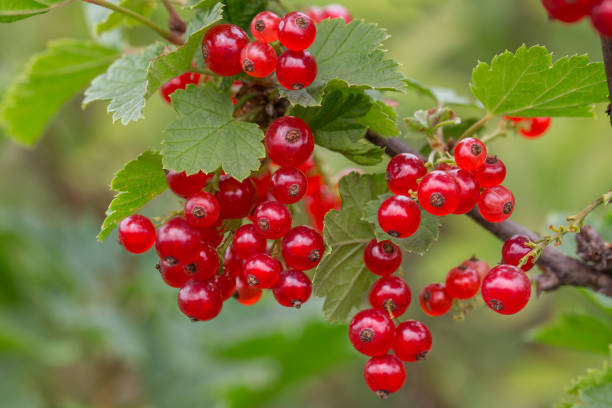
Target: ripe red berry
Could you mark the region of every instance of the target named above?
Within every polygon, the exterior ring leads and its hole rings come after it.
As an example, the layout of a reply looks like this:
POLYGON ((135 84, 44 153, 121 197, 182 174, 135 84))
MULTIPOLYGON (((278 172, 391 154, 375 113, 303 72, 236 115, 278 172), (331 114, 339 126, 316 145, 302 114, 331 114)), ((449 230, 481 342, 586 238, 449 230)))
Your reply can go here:
POLYGON ((406 376, 404 365, 396 356, 389 354, 372 357, 366 364, 364 370, 364 378, 367 385, 371 390, 375 392, 380 399, 386 399, 390 394, 399 390, 404 384, 406 376))
POLYGON ((401 360, 407 362, 412 362, 425 359, 432 346, 432 337, 426 325, 418 321, 413 320, 409 320, 397 325, 396 332, 393 348, 395 355, 401 360))
POLYGON ((224 230, 222 226, 222 221, 220 217, 214 224, 206 228, 201 228, 197 229, 200 236, 200 242, 208 244, 216 248, 220 245, 223 239, 224 234, 224 230))
POLYGON ((284 167, 277 170, 272 176, 270 192, 278 201, 284 204, 292 204, 300 201, 305 194, 306 193, 308 184, 306 176, 297 168, 292 168, 284 167))
POLYGON ((268 155, 272 161, 284 167, 293 167, 298 166, 306 161, 311 155, 314 149, 314 136, 309 126, 302 120, 296 117, 290 116, 277 118, 269 127, 265 136, 265 145, 268 155))
POLYGON ((472 173, 476 178, 481 188, 486 188, 500 185, 504 180, 506 176, 506 168, 503 162, 495 156, 487 156, 484 163, 474 171, 472 173))
POLYGON ((493 310, 501 314, 508 315, 514 314, 521 310, 528 303, 531 293, 531 285, 528 277, 523 271, 514 266, 502 264, 492 268, 483 281, 481 290, 482 296, 486 304, 493 310))
POLYGON ((249 285, 244 278, 239 274, 236 278, 236 292, 234 295, 237 301, 243 305, 247 306, 251 306, 259 301, 262 295, 262 290, 258 288, 249 285))
POLYGON ((281 20, 281 18, 275 13, 268 11, 262 11, 253 18, 250 28, 252 34, 255 39, 263 43, 274 43, 278 38, 278 26, 281 20))
POLYGON ((411 236, 417 231, 421 221, 421 212, 417 203, 412 199, 405 196, 397 195, 388 198, 383 202, 379 208, 377 217, 380 227, 388 234, 396 238, 405 238, 411 236))
POLYGON ((296 51, 286 50, 278 59, 276 69, 276 74, 278 82, 285 88, 291 90, 300 90, 306 88, 316 79, 318 68, 315 58, 307 51, 296 51))
POLYGON ((390 318, 396 318, 402 315, 407 309, 411 301, 411 292, 407 283, 401 278, 394 276, 386 276, 377 280, 372 286, 369 293, 369 300, 370 304, 373 308, 383 310, 390 314, 390 318))
POLYGON ((147 217, 137 214, 124 218, 120 223, 118 229, 118 242, 129 252, 136 254, 143 253, 149 250, 155 242, 156 238, 155 228, 151 221, 147 217))
POLYGON ((479 140, 472 137, 468 137, 458 142, 454 150, 454 155, 457 166, 464 170, 469 171, 475 170, 477 168, 484 162, 487 154, 485 145, 479 140))
POLYGON ((424 312, 430 316, 434 317, 443 315, 449 311, 452 306, 452 298, 449 293, 448 293, 444 284, 433 283, 424 287, 419 297, 421 307, 424 312))
POLYGON ((240 56, 242 50, 249 42, 249 38, 242 28, 232 24, 219 24, 208 30, 203 39, 202 44, 202 53, 207 66, 214 73, 221 76, 231 76, 236 75, 242 71, 240 56))
MULTIPOLYGON (((532 250, 527 244, 532 241, 526 235, 515 235, 506 240, 502 248, 502 259, 504 264, 512 265, 518 267, 520 260, 532 250)), ((524 265, 519 268, 526 272, 531 269, 534 265, 533 257, 530 257, 524 265)))
POLYGON ((266 201, 257 206, 253 214, 253 223, 258 234, 264 238, 273 240, 281 238, 290 230, 292 221, 291 214, 285 205, 274 201, 266 201))
POLYGON ((306 14, 298 11, 286 14, 281 20, 278 26, 278 38, 281 44, 290 50, 295 51, 301 51, 306 49, 314 42, 316 35, 316 27, 313 20, 306 14))
POLYGON ((385 276, 390 275, 398 269, 402 261, 402 253, 400 248, 389 240, 379 242, 375 239, 372 239, 367 245, 364 250, 364 262, 367 268, 373 273, 380 276, 385 276))
POLYGON ((224 269, 229 270, 236 276, 240 276, 242 274, 242 270, 244 262, 235 252, 233 245, 230 245, 225 251, 223 259, 223 263, 224 269))
POLYGON ((162 278, 165 283, 171 287, 180 288, 191 278, 185 271, 182 265, 176 264, 171 265, 165 261, 160 259, 160 262, 156 265, 156 269, 158 269, 162 278))
POLYGON ((612 37, 612 1, 606 0, 602 0, 599 4, 594 6, 590 11, 591 22, 593 26, 598 32, 601 36, 608 37, 612 37))
POLYGON ((189 224, 197 228, 206 228, 211 226, 217 222, 220 212, 219 204, 216 198, 210 193, 205 191, 201 191, 189 197, 186 201, 184 207, 184 212, 186 220, 189 224))
POLYGON ((594 5, 602 0, 541 0, 551 19, 556 19, 568 23, 572 23, 577 21, 586 16, 594 5))
POLYGON ((511 191, 501 185, 488 188, 481 194, 478 205, 479 210, 484 219, 490 222, 495 223, 501 222, 510 217, 514 209, 515 203, 514 197, 511 191))
POLYGON ((200 237, 196 229, 192 228, 183 218, 177 217, 170 220, 158 229, 155 246, 159 257, 166 261, 169 265, 179 264, 186 265, 191 263, 197 257, 200 244, 200 237))
POLYGON ((263 200, 268 197, 268 191, 271 183, 271 179, 272 175, 267 165, 260 169, 258 173, 255 174, 250 177, 256 187, 257 193, 257 200, 265 201, 267 200, 263 200))
POLYGON ((391 159, 386 169, 386 180, 389 188, 394 194, 405 195, 409 195, 410 190, 416 191, 418 187, 417 180, 423 177, 427 172, 424 162, 420 157, 410 153, 403 153, 395 156, 391 159))
POLYGON ((276 69, 277 57, 276 52, 272 46, 266 43, 258 42, 251 42, 242 49, 240 58, 243 70, 249 75, 254 77, 261 78, 268 76, 276 69))
POLYGON ((435 215, 442 216, 450 214, 457 209, 460 199, 460 190, 454 177, 446 172, 441 170, 434 170, 426 175, 420 182, 418 190, 418 200, 423 209, 428 212, 435 215))
POLYGON ((280 263, 276 259, 264 253, 254 255, 245 261, 242 273, 249 285, 262 289, 270 289, 275 285, 279 277, 282 268, 280 263))
POLYGON ((288 267, 298 270, 309 270, 315 268, 319 263, 325 250, 324 242, 320 233, 310 227, 302 225, 293 228, 285 235, 282 242, 281 251, 284 260, 288 267))
POLYGON ((212 280, 220 267, 220 263, 218 255, 215 249, 211 246, 207 244, 202 244, 199 249, 196 256, 193 261, 185 266, 185 271, 189 274, 191 278, 199 280, 212 280))
POLYGON ((182 197, 188 197, 202 190, 211 176, 206 174, 201 171, 195 174, 188 175, 184 172, 179 173, 169 170, 166 175, 166 181, 170 189, 176 194, 182 197))
POLYGON ((478 181, 473 175, 473 174, 461 169, 455 168, 446 172, 455 178, 454 179, 458 187, 459 195, 459 202, 456 209, 453 212, 453 214, 465 214, 474 208, 478 202, 480 195, 480 187, 478 181))
POLYGON ((312 284, 310 279, 303 271, 289 270, 282 271, 277 282, 273 289, 273 294, 278 303, 286 307, 292 307, 299 309, 310 297, 312 290, 312 284))
POLYGON ((352 319, 349 326, 349 338, 355 349, 365 355, 372 356, 384 355, 391 349, 394 338, 394 332, 395 328, 387 312, 376 309, 369 309, 358 312, 352 319))
POLYGON ((448 293, 452 298, 461 299, 469 299, 475 296, 478 292, 480 288, 480 278, 477 271, 465 265, 461 265, 450 270, 446 279, 446 289, 448 293))
POLYGON ((217 289, 223 301, 227 300, 233 295, 236 290, 236 276, 231 269, 225 268, 223 274, 216 274, 213 280, 214 285, 217 289))
POLYGON ((323 17, 323 9, 320 7, 316 6, 312 6, 305 9, 304 12, 306 14, 316 23, 320 23, 324 18, 323 17))
POLYGON ((179 89, 185 89, 188 84, 198 84, 200 80, 201 76, 199 73, 187 72, 163 84, 160 88, 160 92, 163 98, 169 103, 171 103, 170 95, 174 92, 179 89))
POLYGON ((219 190, 215 195, 221 208, 221 218, 226 219, 247 217, 255 203, 257 192, 252 180, 248 178, 240 182, 228 175, 222 175, 219 179, 219 190))
MULTIPOLYGON (((548 130, 551 121, 550 117, 538 117, 534 118, 527 119, 529 122, 529 128, 520 128, 520 132, 524 137, 529 138, 536 138, 544 134, 548 130)), ((611 9, 610 18, 612 21, 612 6, 609 8, 611 9)))
POLYGON ((254 225, 252 224, 245 224, 238 228, 235 233, 233 240, 233 250, 237 256, 245 260, 258 253, 264 252, 266 250, 267 242, 265 238, 258 234, 254 225))
POLYGON ((201 281, 196 279, 192 279, 185 284, 179 291, 178 296, 178 305, 181 311, 193 321, 205 321, 210 320, 217 316, 221 311, 223 302, 215 286, 210 282, 201 281))
POLYGON ((490 269, 489 265, 484 261, 477 258, 474 256, 469 259, 465 261, 460 264, 469 267, 477 271, 480 279, 482 281, 490 269))
POLYGON ((332 19, 336 18, 340 18, 344 19, 347 24, 352 21, 352 17, 348 10, 344 6, 337 4, 331 4, 325 6, 322 10, 322 19, 330 18, 332 19))

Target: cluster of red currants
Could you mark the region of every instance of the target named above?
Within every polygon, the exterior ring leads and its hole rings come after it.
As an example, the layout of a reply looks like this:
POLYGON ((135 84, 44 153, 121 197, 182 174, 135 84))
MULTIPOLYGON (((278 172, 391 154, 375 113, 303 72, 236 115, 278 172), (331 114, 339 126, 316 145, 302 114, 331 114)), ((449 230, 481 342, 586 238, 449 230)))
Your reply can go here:
POLYGON ((601 36, 612 37, 612 0, 542 0, 542 3, 551 18, 567 23, 574 23, 589 15, 593 26, 601 36))
POLYGON ((346 23, 352 22, 352 17, 348 10, 344 6, 337 4, 331 4, 323 7, 311 6, 304 10, 304 13, 310 16, 315 23, 319 23, 324 20, 329 18, 333 19, 336 18, 340 18, 344 19, 346 23))
POLYGON ((522 135, 526 138, 531 139, 537 138, 543 135, 548 129, 550 127, 551 119, 550 117, 535 117, 531 118, 515 117, 511 117, 509 116, 504 118, 511 122, 515 126, 517 126, 520 133, 522 135))

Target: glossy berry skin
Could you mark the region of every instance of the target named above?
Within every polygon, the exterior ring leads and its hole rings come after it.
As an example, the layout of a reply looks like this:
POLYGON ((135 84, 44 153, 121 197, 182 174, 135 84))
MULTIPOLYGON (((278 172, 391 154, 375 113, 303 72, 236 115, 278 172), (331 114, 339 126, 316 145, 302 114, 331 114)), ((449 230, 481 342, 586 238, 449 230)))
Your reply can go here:
POLYGON ((201 171, 192 175, 188 175, 184 172, 179 173, 169 170, 166 175, 166 181, 170 189, 177 195, 185 198, 201 191, 205 186, 210 177, 210 176, 201 171))
POLYGON ((385 175, 388 187, 394 194, 405 195, 409 195, 410 191, 416 191, 418 187, 417 180, 423 177, 427 172, 424 162, 420 157, 410 153, 402 153, 393 157, 387 166, 385 175))
POLYGON ((156 269, 158 269, 163 280, 168 286, 176 288, 180 288, 191 278, 185 271, 182 265, 178 264, 171 265, 164 260, 160 260, 160 262, 156 265, 156 269))
POLYGON ((577 21, 588 15, 591 8, 602 0, 542 0, 542 4, 549 14, 550 18, 559 20, 566 23, 572 23, 577 21))
MULTIPOLYGON (((523 235, 515 235, 506 240, 502 248, 502 259, 504 264, 512 265, 518 267, 520 260, 532 250, 527 244, 532 241, 527 236, 523 235)), ((530 257, 524 265, 519 268, 526 272, 531 269, 534 265, 533 257, 530 257)))
POLYGON ((281 18, 275 13, 268 11, 262 11, 253 18, 250 28, 253 36, 256 40, 265 43, 274 43, 278 38, 278 26, 281 20, 281 18))
POLYGON ((220 267, 220 261, 216 250, 211 246, 206 244, 202 244, 195 258, 192 263, 185 265, 185 272, 191 276, 189 277, 199 280, 212 280, 220 267))
POLYGON ((449 311, 452 306, 452 298, 449 293, 448 293, 444 284, 433 283, 424 287, 419 297, 421 308, 429 316, 435 317, 443 315, 449 311))
POLYGON ((197 228, 206 228, 211 226, 216 223, 220 215, 220 209, 219 204, 215 196, 210 193, 205 191, 201 191, 189 197, 186 201, 184 207, 185 218, 188 223, 197 228))
POLYGON ((236 275, 230 270, 224 268, 224 272, 221 274, 216 274, 213 279, 213 284, 217 289, 222 300, 224 301, 228 299, 235 293, 236 289, 236 275))
POLYGON ((258 253, 265 252, 267 244, 266 239, 257 233, 255 226, 252 224, 245 224, 238 228, 235 233, 233 240, 233 252, 242 259, 245 260, 258 253))
MULTIPOLYGON (((550 117, 537 117, 535 118, 526 119, 529 121, 529 126, 526 128, 520 128, 519 132, 525 137, 531 139, 539 137, 543 135, 547 131, 550 126, 551 121, 550 117)), ((612 18, 612 12, 611 15, 612 18)))
POLYGON ((476 178, 472 173, 456 168, 453 169, 446 172, 452 176, 453 176, 459 190, 459 202, 456 208, 453 212, 453 214, 464 214, 470 211, 477 205, 480 194, 480 186, 476 178))
POLYGON ((599 33, 601 35, 605 37, 612 37, 612 2, 608 0, 603 0, 599 4, 595 6, 590 10, 590 14, 591 20, 593 26, 599 33))
POLYGON ((232 274, 239 277, 242 273, 244 262, 235 252, 233 245, 230 245, 225 251, 223 258, 223 266, 225 270, 230 270, 232 274))
POLYGON ((278 303, 286 307, 293 307, 298 309, 309 299, 312 292, 312 284, 310 279, 303 271, 289 270, 282 271, 277 282, 273 289, 273 294, 278 303))
POLYGON ((281 264, 276 259, 265 253, 260 253, 253 256, 246 260, 243 267, 242 273, 248 284, 260 289, 269 289, 274 287, 279 277, 281 270, 281 264))
POLYGON ((405 369, 403 364, 396 356, 389 354, 372 357, 366 364, 364 368, 364 378, 367 385, 371 390, 375 392, 380 399, 386 399, 391 394, 399 390, 403 385, 405 381, 406 375, 405 369))
POLYGON ((494 223, 502 222, 511 216, 512 212, 514 211, 515 203, 514 197, 511 191, 501 185, 488 188, 480 195, 478 206, 480 213, 487 221, 494 223))
POLYGON ((485 261, 477 259, 474 255, 473 257, 465 261, 460 264, 469 267, 477 271, 481 281, 482 281, 490 269, 489 265, 485 261))
POLYGON ((387 312, 376 309, 368 309, 358 312, 352 319, 349 326, 349 338, 354 348, 361 353, 370 356, 377 356, 386 354, 392 346, 394 338, 394 332, 395 328, 392 321, 389 317, 387 312))
POLYGON ((249 43, 249 39, 246 33, 239 27, 232 24, 219 24, 208 30, 203 39, 202 46, 202 52, 206 65, 211 71, 220 76, 231 76, 236 75, 242 71, 242 66, 240 58, 242 49, 249 43))
POLYGON ((276 52, 272 46, 266 43, 258 42, 251 42, 242 49, 240 59, 244 72, 253 77, 262 78, 268 76, 275 70, 277 62, 277 57, 276 52))
POLYGON ((295 167, 305 162, 311 155, 314 149, 314 136, 309 126, 302 120, 296 117, 290 116, 285 116, 277 119, 269 126, 264 139, 266 150, 271 160, 283 167, 295 167))
POLYGON ((458 167, 464 170, 469 171, 475 170, 477 168, 483 163, 487 155, 486 148, 484 144, 479 140, 472 137, 468 137, 458 142, 454 150, 454 156, 458 167))
POLYGON ((219 179, 219 191, 216 192, 215 196, 218 200, 221 211, 220 216, 224 219, 243 218, 249 214, 255 203, 257 192, 253 182, 248 178, 240 182, 228 175, 222 175, 219 179))
POLYGON ((332 19, 336 18, 340 18, 344 19, 347 24, 352 21, 352 17, 348 10, 344 6, 337 4, 331 4, 325 6, 322 10, 322 19, 330 18, 332 19))
POLYGON ((377 217, 379 224, 384 231, 395 238, 405 238, 411 236, 417 231, 421 221, 421 212, 417 203, 412 199, 408 197, 399 195, 395 195, 385 200, 379 208, 377 217))
POLYGON ((281 247, 281 252, 284 260, 288 267, 301 271, 313 269, 318 265, 325 251, 324 241, 320 233, 314 229, 308 226, 302 225, 293 228, 284 236, 281 247))
POLYGON ((426 175, 420 182, 418 190, 418 201, 425 211, 438 216, 442 216, 450 214, 457 209, 460 201, 460 190, 454 177, 446 172, 441 170, 434 170, 426 175))
POLYGON ((178 263, 184 265, 190 264, 197 257, 200 244, 200 237, 196 229, 192 228, 183 218, 177 217, 170 220, 158 229, 155 246, 157 252, 160 257, 171 265, 178 263))
POLYGON ((506 168, 503 162, 495 156, 487 156, 483 164, 471 173, 476 177, 476 178, 480 187, 487 188, 499 185, 503 182, 506 176, 506 168))
POLYGON ((118 241, 128 252, 136 254, 144 253, 150 249, 155 242, 156 238, 155 227, 147 217, 137 214, 124 218, 120 223, 118 229, 118 241))
POLYGON ((187 72, 165 83, 160 87, 160 91, 163 98, 169 103, 171 103, 170 95, 174 92, 179 89, 185 89, 188 84, 198 84, 201 78, 201 74, 191 72, 187 72))
POLYGON ((316 79, 318 68, 315 58, 307 51, 295 51, 287 50, 277 59, 276 76, 279 83, 285 88, 291 90, 300 90, 306 88, 316 79))
POLYGON ((257 206, 253 214, 253 223, 258 234, 264 238, 273 240, 281 238, 290 230, 292 222, 291 214, 285 205, 274 201, 266 201, 257 206))
POLYGON ((316 6, 312 6, 305 9, 304 12, 306 14, 316 23, 319 23, 324 19, 323 14, 323 9, 320 7, 316 6))
POLYGON ((284 167, 277 170, 272 176, 270 190, 275 199, 284 204, 292 204, 301 200, 307 191, 308 183, 306 176, 298 168, 292 168, 284 167))
POLYGON ((278 26, 278 38, 281 44, 290 50, 295 51, 301 51, 307 49, 314 41, 316 37, 316 27, 314 22, 307 14, 297 11, 286 14, 281 20, 278 26))
POLYGON ((528 302, 531 294, 531 285, 528 277, 523 271, 514 266, 502 264, 492 268, 483 281, 481 291, 483 299, 490 308, 498 313, 506 315, 512 315, 523 309, 528 302))
POLYGON ((446 279, 446 290, 452 298, 459 299, 469 299, 475 296, 478 292, 480 288, 480 277, 477 271, 467 266, 461 265, 450 270, 446 279))
POLYGON ((389 240, 379 242, 375 239, 372 239, 367 245, 364 251, 364 262, 367 268, 373 273, 380 276, 388 276, 395 272, 401 264, 402 260, 402 253, 400 248, 389 240))
POLYGON ((257 192, 257 201, 264 201, 268 196, 268 191, 270 187, 272 174, 271 174, 269 169, 266 165, 266 167, 262 167, 259 172, 251 176, 250 178, 253 182, 256 188, 257 192))
POLYGON ((215 287, 211 282, 207 282, 195 279, 191 279, 179 290, 178 297, 178 303, 179 309, 193 321, 205 321, 210 320, 217 316, 221 311, 223 302, 220 295, 215 287))
POLYGON ((405 362, 413 362, 425 359, 432 346, 432 336, 426 325, 418 321, 413 320, 409 320, 397 325, 396 332, 393 348, 395 355, 401 360, 405 362))
POLYGON ((385 276, 377 280, 372 286, 369 293, 369 300, 370 304, 373 308, 382 310, 390 314, 391 319, 401 316, 406 311, 410 304, 411 300, 411 292, 407 283, 402 279, 396 276, 385 276))
POLYGON ((240 274, 236 278, 236 291, 234 295, 237 301, 243 305, 250 306, 256 304, 260 299, 262 295, 262 290, 258 288, 249 285, 244 278, 240 274))
POLYGON ((220 245, 223 239, 224 234, 224 230, 222 226, 222 221, 220 217, 214 224, 206 228, 198 228, 197 230, 200 236, 200 242, 208 244, 216 248, 220 245))

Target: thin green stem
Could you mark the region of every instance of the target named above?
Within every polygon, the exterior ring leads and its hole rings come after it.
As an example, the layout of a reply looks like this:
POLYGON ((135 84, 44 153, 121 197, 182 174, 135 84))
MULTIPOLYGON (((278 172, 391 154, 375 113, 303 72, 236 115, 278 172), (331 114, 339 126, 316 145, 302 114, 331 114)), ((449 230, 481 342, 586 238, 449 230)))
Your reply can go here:
POLYGON ((488 112, 485 116, 475 123, 464 132, 459 139, 463 139, 471 135, 476 131, 479 129, 491 119, 495 116, 488 112))
POLYGON ((238 99, 234 107, 234 112, 238 112, 248 101, 258 96, 260 94, 257 92, 253 92, 245 95, 238 99))
POLYGON ((505 137, 507 134, 507 124, 506 120, 500 120, 497 127, 493 133, 484 136, 480 139, 484 144, 488 143, 493 140, 500 137, 505 137))

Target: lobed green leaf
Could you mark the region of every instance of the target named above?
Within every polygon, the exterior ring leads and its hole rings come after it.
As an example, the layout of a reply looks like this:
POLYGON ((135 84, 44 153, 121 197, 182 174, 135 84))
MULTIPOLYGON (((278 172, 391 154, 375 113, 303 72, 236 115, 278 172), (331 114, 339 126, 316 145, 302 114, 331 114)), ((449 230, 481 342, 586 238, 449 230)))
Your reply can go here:
POLYGON ((37 15, 46 13, 53 9, 70 3, 73 0, 0 0, 0 23, 8 23, 13 22, 37 15))

